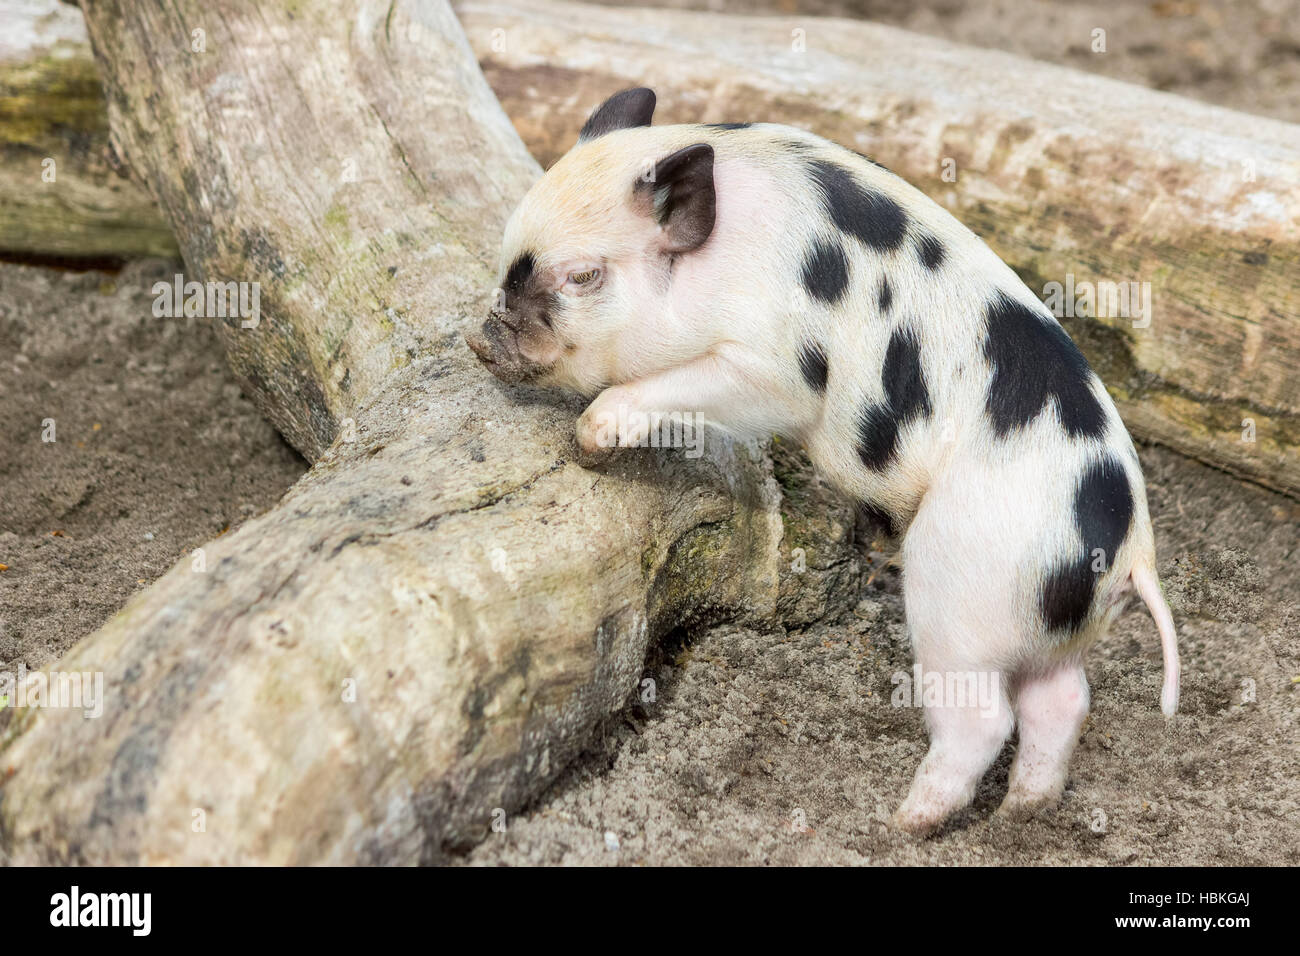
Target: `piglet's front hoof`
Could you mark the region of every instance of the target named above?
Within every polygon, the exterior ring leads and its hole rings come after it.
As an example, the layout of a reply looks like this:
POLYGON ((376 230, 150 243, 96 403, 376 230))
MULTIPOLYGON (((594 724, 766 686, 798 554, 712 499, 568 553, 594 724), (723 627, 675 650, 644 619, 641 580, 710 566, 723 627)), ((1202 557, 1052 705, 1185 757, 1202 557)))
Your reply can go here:
POLYGON ((607 464, 616 450, 614 446, 602 443, 598 440, 596 430, 589 427, 584 427, 587 423, 580 418, 575 441, 576 447, 576 455, 575 459, 580 466, 587 469, 598 468, 607 464))
POLYGON ((617 447, 612 420, 606 415, 595 413, 590 409, 577 420, 575 439, 577 450, 576 460, 581 467, 590 469, 606 465, 612 457, 617 447))
POLYGON ((611 447, 596 446, 587 451, 578 443, 575 460, 580 467, 590 470, 602 468, 608 464, 613 457, 615 449, 611 447))

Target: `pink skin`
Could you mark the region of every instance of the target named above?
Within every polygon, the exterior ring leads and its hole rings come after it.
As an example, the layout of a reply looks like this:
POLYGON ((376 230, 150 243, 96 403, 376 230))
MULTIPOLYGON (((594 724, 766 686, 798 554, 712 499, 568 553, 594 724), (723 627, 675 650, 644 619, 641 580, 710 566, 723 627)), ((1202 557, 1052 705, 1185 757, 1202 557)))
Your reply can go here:
POLYGON ((1064 792, 1069 761, 1089 710, 1090 698, 1088 684, 1082 666, 1066 664, 1053 671, 1022 680, 1014 703, 1020 741, 1011 771, 1008 792, 998 812, 1003 815, 1020 817, 1054 804, 1064 792))

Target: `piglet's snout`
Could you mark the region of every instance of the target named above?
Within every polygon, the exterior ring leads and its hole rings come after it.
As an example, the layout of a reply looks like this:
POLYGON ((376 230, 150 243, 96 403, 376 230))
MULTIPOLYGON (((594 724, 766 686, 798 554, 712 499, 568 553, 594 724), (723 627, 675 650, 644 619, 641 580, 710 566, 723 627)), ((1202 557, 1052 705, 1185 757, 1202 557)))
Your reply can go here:
POLYGON ((494 312, 477 331, 470 331, 465 334, 466 342, 474 353, 495 376, 506 382, 517 383, 532 379, 545 370, 544 366, 530 359, 520 351, 520 334, 527 334, 526 328, 522 331, 518 318, 504 312, 494 312))

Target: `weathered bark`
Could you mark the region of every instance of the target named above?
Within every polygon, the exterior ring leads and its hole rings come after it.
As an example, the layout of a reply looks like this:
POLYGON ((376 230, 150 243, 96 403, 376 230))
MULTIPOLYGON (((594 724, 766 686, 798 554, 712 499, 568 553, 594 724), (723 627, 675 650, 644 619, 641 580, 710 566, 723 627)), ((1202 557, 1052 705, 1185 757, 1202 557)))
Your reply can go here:
POLYGON ((108 126, 103 92, 79 11, 54 0, 0 0, 0 199, 0 255, 94 259, 177 254, 176 244, 150 195, 118 169, 108 143, 108 126))
POLYGON ((702 460, 672 451, 625 455, 603 474, 569 464, 577 405, 497 384, 473 359, 458 334, 490 303, 496 244, 506 214, 538 170, 508 125, 446 4, 368 0, 299 2, 289 10, 247 2, 124 0, 87 5, 89 28, 109 91, 114 135, 171 220, 194 278, 261 282, 262 321, 255 329, 225 326, 232 360, 266 410, 317 463, 277 508, 180 563, 54 669, 103 673, 107 697, 98 720, 71 709, 0 709, 0 853, 18 862, 171 863, 429 862, 486 834, 495 807, 511 810, 536 793, 638 683, 647 643, 666 630, 728 617, 762 623, 813 617, 854 590, 850 512, 795 467, 775 471, 761 450, 711 436, 702 460), (207 53, 190 54, 187 39, 205 28, 207 53), (345 159, 357 159, 358 182, 341 179, 345 159))
POLYGON ((1132 432, 1280 490, 1300 495, 1300 128, 993 51, 969 48, 871 23, 801 17, 775 18, 595 7, 549 0, 463 0, 455 5, 490 82, 535 157, 546 166, 569 146, 592 104, 620 87, 648 84, 660 94, 656 122, 772 121, 801 126, 868 154, 927 192, 983 237, 1039 295, 1053 281, 1151 282, 1153 313, 1150 328, 1135 328, 1129 318, 1064 317, 1062 321, 1100 372, 1132 432), (956 183, 942 179, 948 159, 955 163, 956 183))

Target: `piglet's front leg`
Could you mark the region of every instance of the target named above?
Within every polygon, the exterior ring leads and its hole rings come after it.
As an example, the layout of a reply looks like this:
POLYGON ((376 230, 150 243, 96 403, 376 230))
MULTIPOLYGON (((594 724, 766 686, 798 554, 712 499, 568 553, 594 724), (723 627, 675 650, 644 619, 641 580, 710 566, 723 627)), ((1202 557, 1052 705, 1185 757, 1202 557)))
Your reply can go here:
POLYGON ((609 459, 617 447, 638 447, 644 444, 650 432, 650 414, 642 410, 634 384, 610 387, 602 391, 577 421, 576 438, 579 454, 579 463, 584 467, 593 467, 609 459))
POLYGON ((719 349, 683 365, 642 379, 608 388, 597 397, 578 420, 576 430, 580 464, 589 467, 608 459, 616 448, 648 446, 651 434, 663 434, 664 422, 674 416, 691 416, 691 428, 702 418, 727 426, 736 409, 744 408, 759 398, 745 373, 745 365, 741 356, 719 349))

